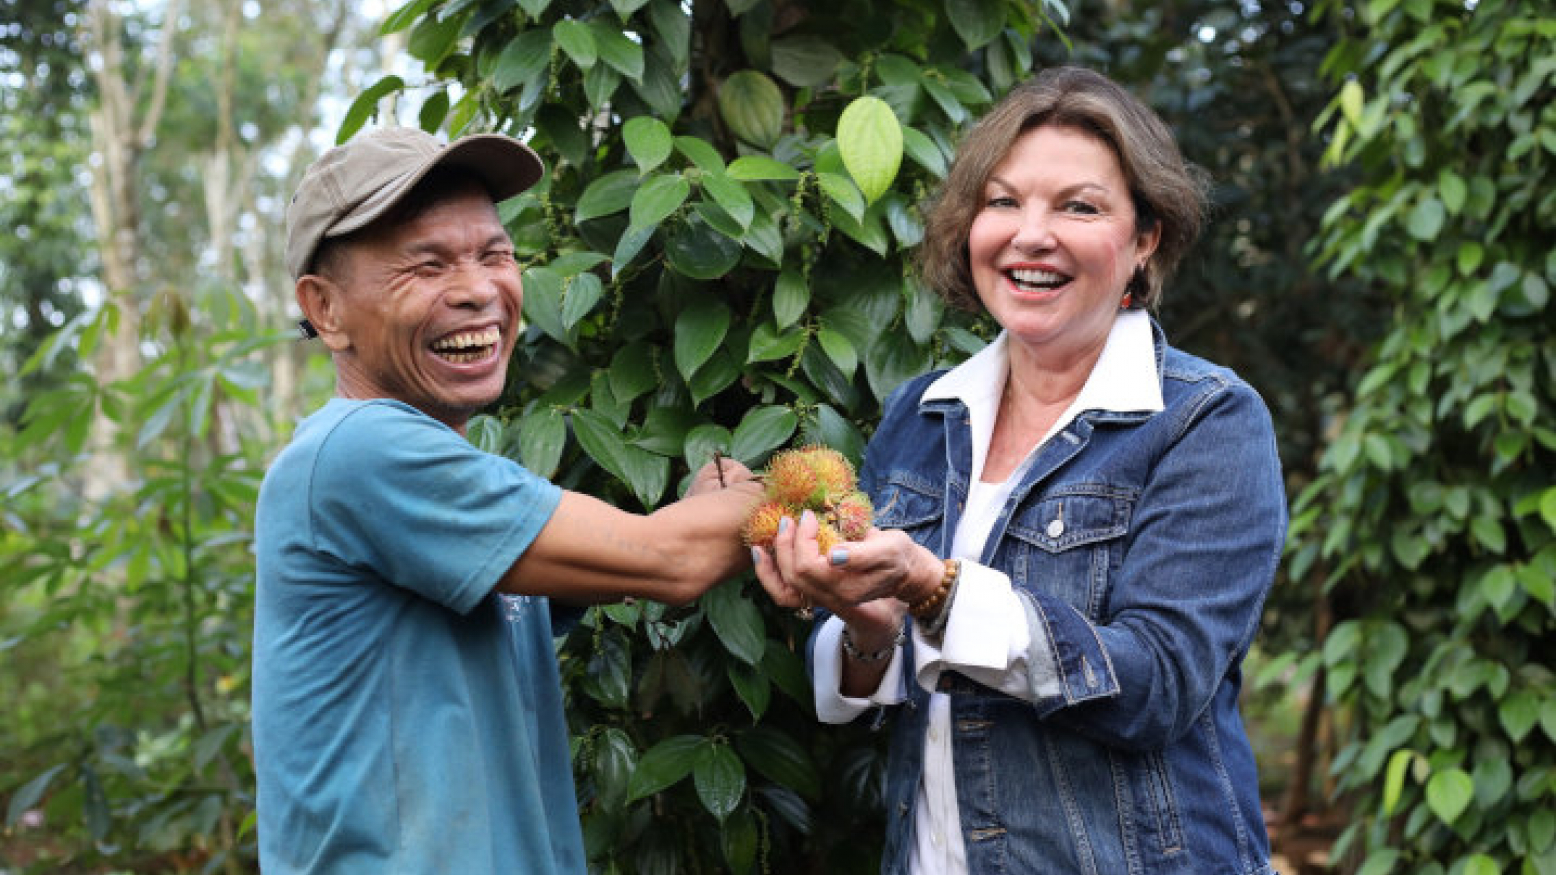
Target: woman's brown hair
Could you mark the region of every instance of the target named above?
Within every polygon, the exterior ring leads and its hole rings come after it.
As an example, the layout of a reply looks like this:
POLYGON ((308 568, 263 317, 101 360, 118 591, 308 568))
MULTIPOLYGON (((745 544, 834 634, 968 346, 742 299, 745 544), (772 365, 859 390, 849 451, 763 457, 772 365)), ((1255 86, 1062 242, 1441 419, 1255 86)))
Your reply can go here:
POLYGON ((1208 185, 1204 174, 1184 160, 1169 128, 1154 111, 1112 80, 1089 69, 1065 66, 1048 69, 1015 88, 973 127, 964 139, 937 197, 925 209, 925 237, 917 255, 921 277, 953 306, 973 311, 983 308, 971 279, 967 246, 968 232, 983 204, 988 177, 1022 134, 1041 125, 1068 126, 1090 133, 1112 149, 1129 184, 1139 232, 1159 224, 1162 238, 1146 266, 1143 288, 1131 282, 1134 305, 1155 309, 1161 300, 1163 284, 1200 233, 1208 185))

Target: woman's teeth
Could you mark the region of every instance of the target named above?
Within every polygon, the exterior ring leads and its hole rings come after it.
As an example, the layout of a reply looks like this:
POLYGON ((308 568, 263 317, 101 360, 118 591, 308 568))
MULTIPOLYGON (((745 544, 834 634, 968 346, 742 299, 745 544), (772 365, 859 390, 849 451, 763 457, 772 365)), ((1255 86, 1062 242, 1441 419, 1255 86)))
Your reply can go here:
POLYGON ((1067 282, 1069 278, 1062 274, 1051 271, 1032 269, 1012 269, 1006 272, 1012 281, 1021 286, 1048 289, 1055 288, 1067 282))

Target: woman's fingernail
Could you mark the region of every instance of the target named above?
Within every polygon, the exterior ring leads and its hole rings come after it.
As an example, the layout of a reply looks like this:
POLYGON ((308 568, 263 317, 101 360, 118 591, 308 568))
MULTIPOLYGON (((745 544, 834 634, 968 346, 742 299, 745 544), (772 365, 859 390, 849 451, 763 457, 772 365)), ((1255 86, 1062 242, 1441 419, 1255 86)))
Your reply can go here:
POLYGON ((848 560, 848 551, 844 548, 835 548, 830 554, 829 558, 832 565, 839 566, 846 564, 848 560))
POLYGON ((762 556, 762 549, 754 546, 749 549, 751 549, 752 560, 754 565, 760 565, 762 556))
POLYGON ((811 510, 807 509, 803 513, 801 519, 802 523, 810 520, 814 518, 814 514, 811 510))
POLYGON ((787 516, 780 518, 778 526, 778 534, 784 534, 787 530, 791 521, 787 516))

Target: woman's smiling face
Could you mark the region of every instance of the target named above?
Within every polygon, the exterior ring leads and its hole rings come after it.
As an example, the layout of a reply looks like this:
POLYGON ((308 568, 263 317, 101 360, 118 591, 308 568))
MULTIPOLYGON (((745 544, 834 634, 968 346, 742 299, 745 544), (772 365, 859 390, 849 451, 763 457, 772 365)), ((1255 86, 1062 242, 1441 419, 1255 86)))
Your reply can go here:
POLYGON ((476 184, 467 184, 406 220, 372 233, 349 247, 338 283, 345 307, 341 316, 346 348, 336 350, 341 394, 351 397, 386 397, 401 400, 461 431, 469 417, 501 396, 521 312, 522 286, 513 246, 489 196, 476 184))
POLYGON ((1093 134, 1070 126, 1044 125, 1028 130, 1016 139, 985 184, 981 206, 968 231, 969 271, 982 303, 1013 339, 1035 352, 1052 353, 1062 361, 1101 350, 1134 269, 1148 260, 1160 236, 1156 225, 1140 232, 1129 186, 1112 148, 1093 134))

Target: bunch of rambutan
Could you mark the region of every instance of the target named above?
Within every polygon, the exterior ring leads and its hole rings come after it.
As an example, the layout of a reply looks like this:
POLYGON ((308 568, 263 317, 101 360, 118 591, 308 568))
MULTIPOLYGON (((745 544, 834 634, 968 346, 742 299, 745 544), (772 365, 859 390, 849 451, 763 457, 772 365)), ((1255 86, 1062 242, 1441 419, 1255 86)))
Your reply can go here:
POLYGON ((820 552, 824 555, 841 542, 862 539, 873 524, 874 511, 869 497, 858 490, 854 468, 840 452, 824 446, 810 445, 780 452, 771 458, 763 476, 766 491, 765 500, 754 508, 747 520, 742 533, 746 544, 766 548, 771 547, 781 519, 786 516, 797 522, 803 510, 811 510, 819 521, 818 540, 820 552))

